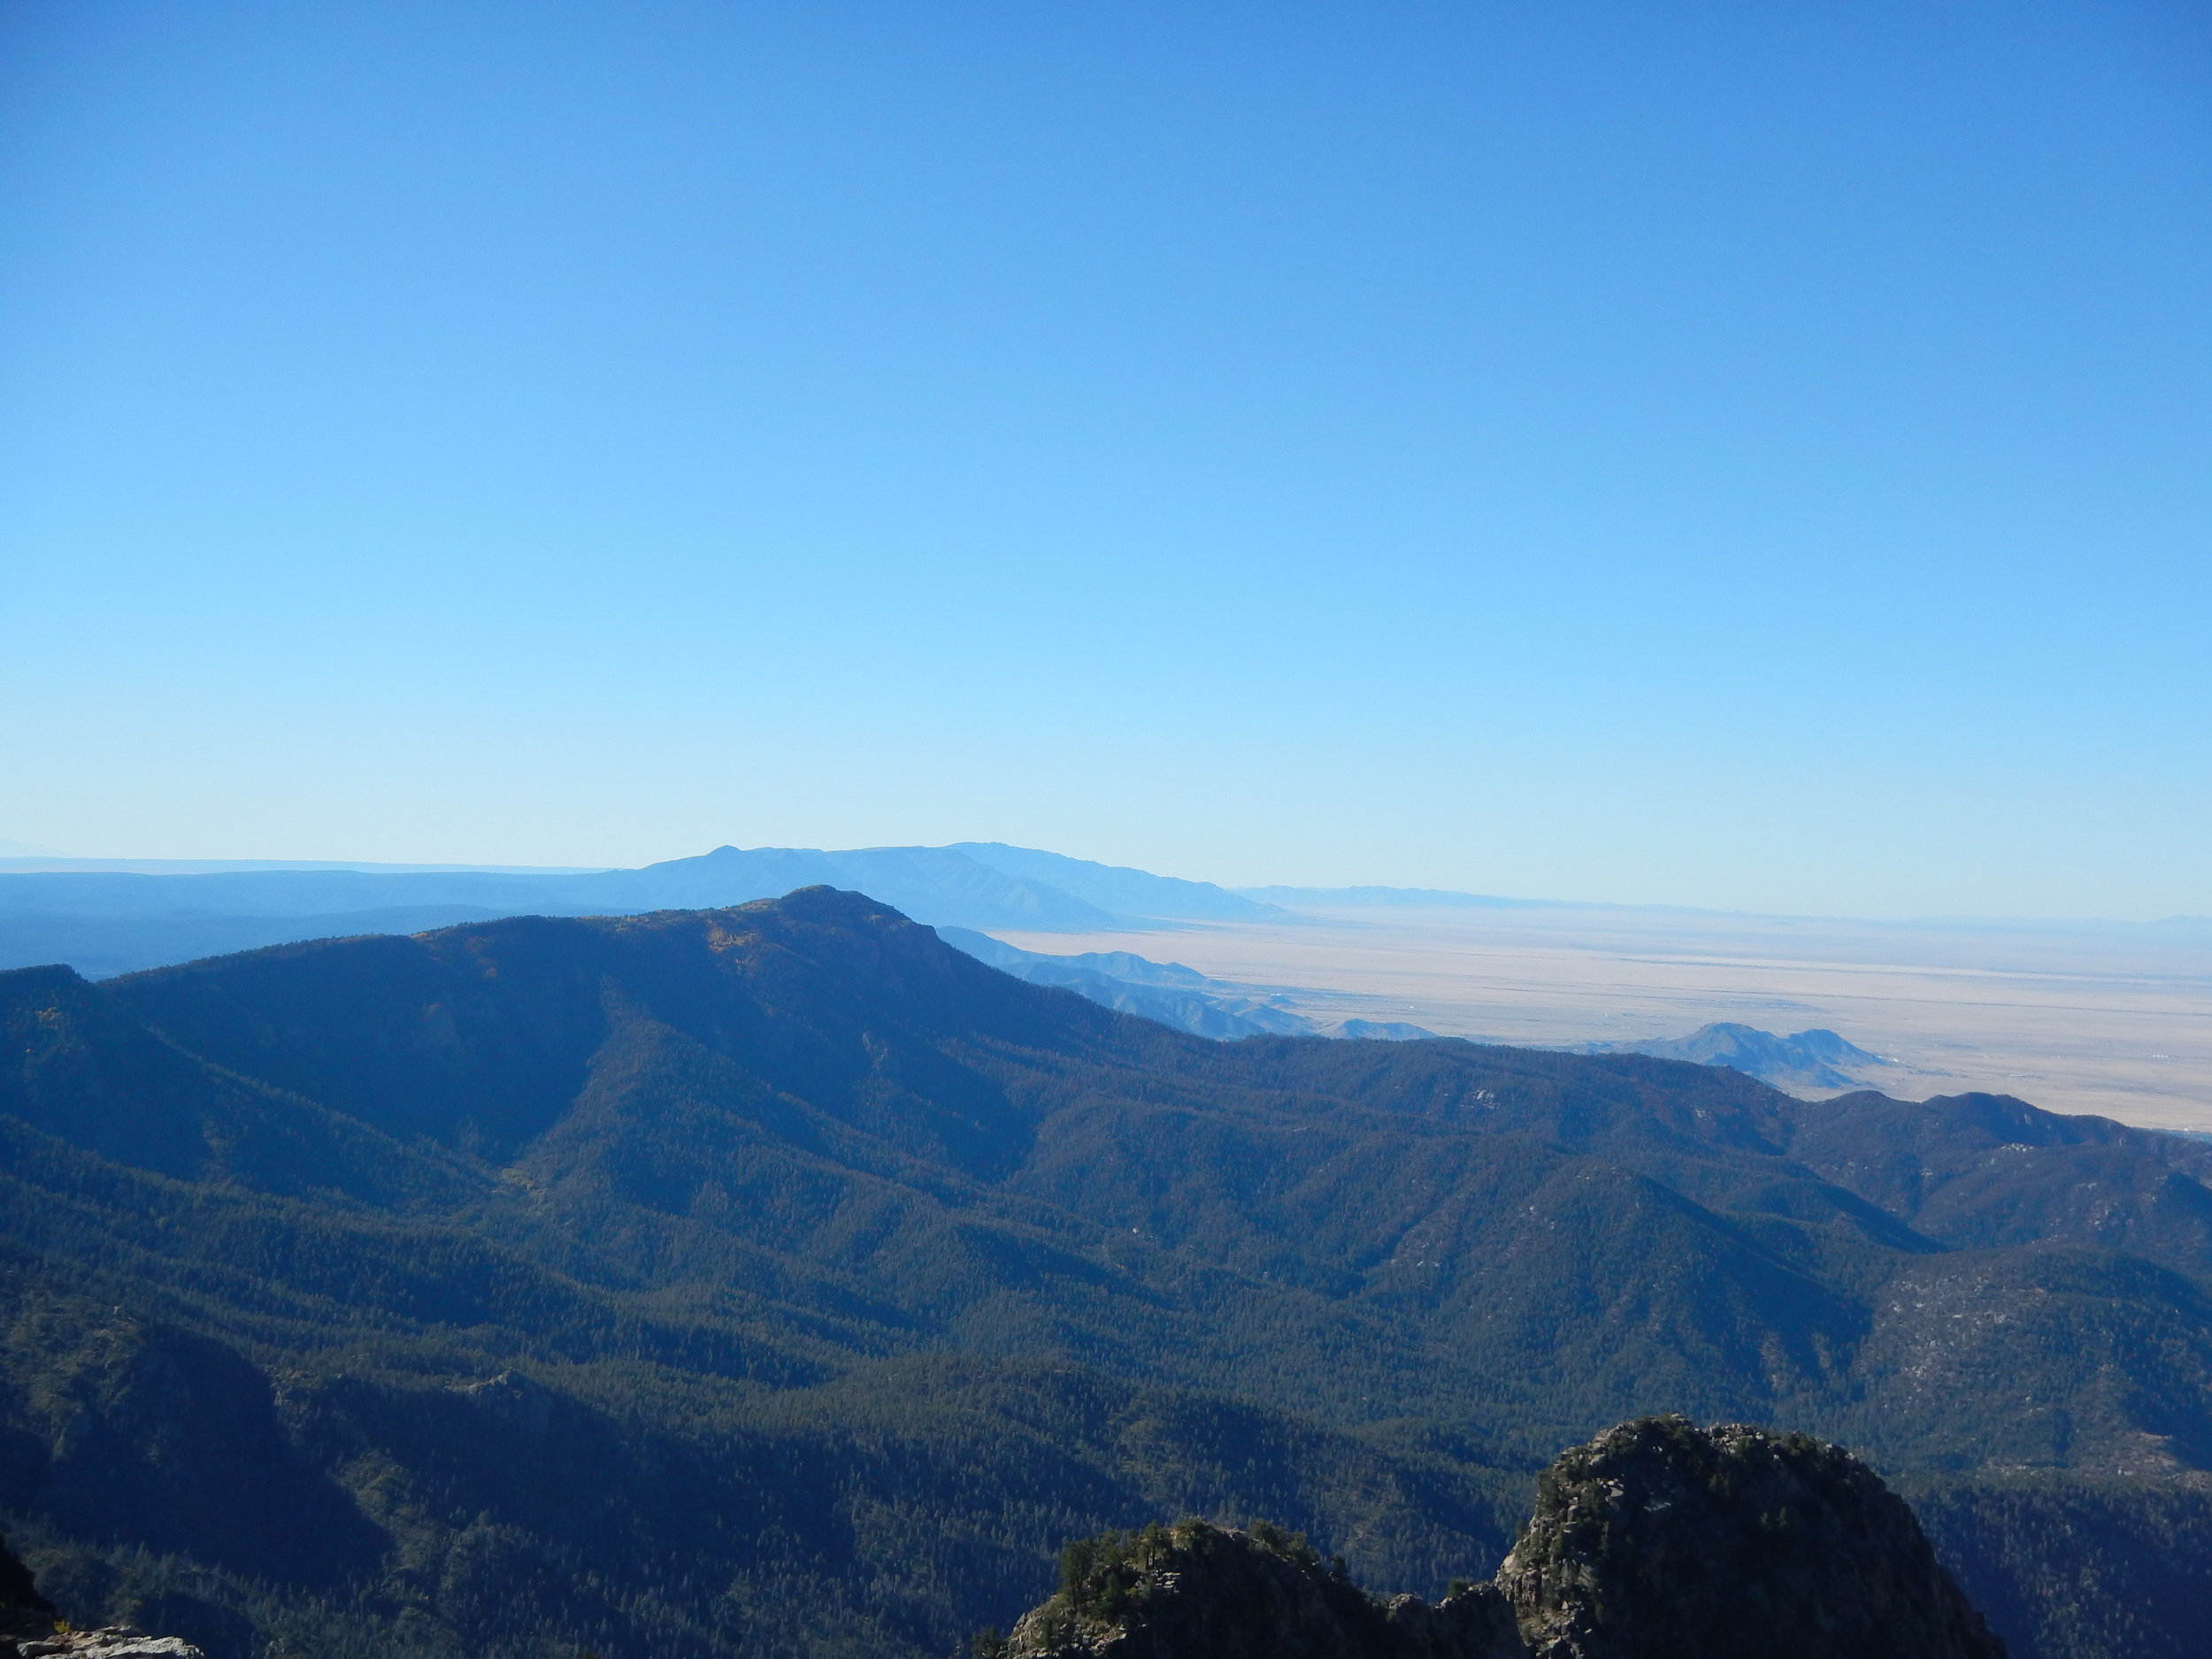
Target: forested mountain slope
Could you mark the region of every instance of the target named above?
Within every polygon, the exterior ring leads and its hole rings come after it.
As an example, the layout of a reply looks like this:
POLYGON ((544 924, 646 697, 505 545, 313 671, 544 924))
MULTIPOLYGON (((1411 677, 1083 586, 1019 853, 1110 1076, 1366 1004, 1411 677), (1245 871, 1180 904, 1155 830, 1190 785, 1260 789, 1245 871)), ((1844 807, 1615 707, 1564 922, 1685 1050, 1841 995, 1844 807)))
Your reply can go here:
POLYGON ((0 1509, 57 1597, 107 1617, 166 1596, 163 1623, 225 1658, 274 1634, 315 1653, 774 1652, 933 1654, 1035 1600, 1063 1536, 1190 1512, 1298 1525, 1380 1588, 1427 1590, 1494 1565, 1534 1467, 1603 1424, 1659 1409, 1820 1431, 1941 1498, 1991 1582, 1966 1586, 2027 1655, 2103 1653, 2029 1588, 2068 1545, 2019 1546, 2065 1497, 2017 1481, 2156 1482, 2167 1532, 2195 1525, 2195 1472, 2212 1469, 2212 1314, 2195 1152, 2187 1144, 2000 1102, 1795 1102, 1733 1071, 1640 1057, 1263 1037, 1213 1043, 998 973, 872 900, 816 888, 733 910, 611 918, 514 918, 418 935, 280 947, 88 985, 64 969, 0 974, 0 1274, 9 1328, 0 1392, 0 1509), (2100 1187, 2069 1185, 2067 1159, 2094 1156, 2100 1187))

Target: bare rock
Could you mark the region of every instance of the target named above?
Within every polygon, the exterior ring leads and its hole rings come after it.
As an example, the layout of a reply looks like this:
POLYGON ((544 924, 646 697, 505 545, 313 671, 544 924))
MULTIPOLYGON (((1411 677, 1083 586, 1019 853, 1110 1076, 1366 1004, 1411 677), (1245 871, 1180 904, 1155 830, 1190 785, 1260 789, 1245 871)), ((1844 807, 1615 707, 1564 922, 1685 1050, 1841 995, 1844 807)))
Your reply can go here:
POLYGON ((1847 1451, 1808 1437, 1734 1425, 1701 1430, 1681 1416, 1628 1422, 1563 1455, 1539 1479, 1537 1508, 1496 1577, 1537 1659, 2002 1659, 2003 1647, 1939 1565, 1909 1508, 1847 1451))
POLYGON ((1077 1540, 1062 1555, 1062 1590, 1019 1620, 1002 1652, 1017 1659, 1526 1659, 1503 1599, 1489 1585, 1469 1586, 1433 1605, 1407 1595, 1385 1603, 1366 1594, 1298 1537, 1261 1524, 1249 1532, 1187 1520, 1173 1526, 1077 1540))
POLYGON ((154 1636, 127 1625, 81 1631, 58 1629, 54 1605, 36 1591, 30 1573, 5 1546, 0 1542, 0 1659, 205 1659, 200 1649, 176 1638, 154 1636))
POLYGON ((177 1638, 153 1636, 129 1626, 112 1626, 78 1632, 58 1632, 40 1638, 16 1640, 12 1656, 0 1647, 0 1659, 205 1659, 201 1649, 177 1638))

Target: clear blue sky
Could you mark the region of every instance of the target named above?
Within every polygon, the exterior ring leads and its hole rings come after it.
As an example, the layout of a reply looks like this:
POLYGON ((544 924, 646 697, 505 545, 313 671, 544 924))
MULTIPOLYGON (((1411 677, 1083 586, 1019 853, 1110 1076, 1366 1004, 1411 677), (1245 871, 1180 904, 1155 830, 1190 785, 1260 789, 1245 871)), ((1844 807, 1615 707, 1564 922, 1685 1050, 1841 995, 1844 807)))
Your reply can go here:
POLYGON ((0 29, 0 835, 88 854, 631 864, 733 842, 842 845, 996 838, 1223 881, 1390 881, 1533 895, 1871 914, 2161 915, 2212 905, 2212 28, 2185 4, 626 5, 11 2, 0 29))

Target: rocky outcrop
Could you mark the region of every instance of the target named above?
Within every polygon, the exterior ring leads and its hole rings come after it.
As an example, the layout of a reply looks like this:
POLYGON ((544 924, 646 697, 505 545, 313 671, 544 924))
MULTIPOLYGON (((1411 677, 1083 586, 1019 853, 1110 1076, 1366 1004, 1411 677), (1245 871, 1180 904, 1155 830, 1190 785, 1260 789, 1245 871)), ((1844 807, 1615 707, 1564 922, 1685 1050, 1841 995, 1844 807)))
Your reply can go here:
POLYGON ((58 1623, 55 1606, 36 1592, 31 1574, 4 1545, 0 1542, 0 1659, 204 1659, 200 1649, 178 1639, 155 1636, 129 1626, 112 1626, 84 1631, 70 1631, 58 1623))
POLYGON ((1075 1541, 1063 1554, 1061 1590, 1018 1622, 1010 1641, 979 1638, 977 1659, 2004 1659, 2004 1648, 1941 1568, 1909 1507, 1844 1448, 1740 1425, 1701 1429, 1679 1416, 1632 1421, 1564 1454, 1539 1479, 1537 1508, 1491 1585, 1457 1584, 1440 1603, 1371 1598, 1298 1537, 1259 1523, 1248 1532, 1194 1521, 1075 1541))
POLYGON ((88 1631, 58 1632, 0 1644, 0 1659, 205 1659, 200 1649, 174 1637, 156 1637, 129 1626, 110 1626, 88 1631))
POLYGON ((1808 1437, 1732 1425, 1702 1430, 1678 1416, 1628 1422, 1563 1455, 1539 1479, 1537 1508, 1496 1577, 1537 1659, 2002 1659, 2003 1647, 1940 1567, 1909 1508, 1847 1451, 1808 1437))
POLYGON ((1340 1563, 1325 1563, 1302 1537, 1260 1524, 1249 1532, 1187 1520, 1173 1526, 1079 1540, 1062 1554, 1062 1589, 1018 1623, 1008 1643, 979 1639, 977 1655, 1025 1659, 1521 1659, 1526 1654, 1503 1599, 1489 1586, 1468 1586, 1434 1605, 1404 1595, 1385 1604, 1347 1579, 1340 1563))

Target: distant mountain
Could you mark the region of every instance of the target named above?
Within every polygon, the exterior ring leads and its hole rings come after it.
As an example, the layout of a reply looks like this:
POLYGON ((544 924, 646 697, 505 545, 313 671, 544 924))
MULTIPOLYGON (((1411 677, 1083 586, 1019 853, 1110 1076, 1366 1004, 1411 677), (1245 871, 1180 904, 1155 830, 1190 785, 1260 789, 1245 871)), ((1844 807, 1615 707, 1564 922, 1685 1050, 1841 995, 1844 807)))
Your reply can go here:
POLYGON ((1782 1037, 1741 1024, 1724 1022, 1706 1025, 1685 1038, 1584 1045, 1577 1051, 1589 1053, 1635 1053, 1705 1064, 1727 1066, 1785 1090, 1839 1091, 1863 1087, 1867 1074, 1894 1064, 1850 1043, 1831 1030, 1815 1028, 1782 1037))
POLYGON ((601 872, 610 865, 552 866, 445 864, 414 864, 361 861, 81 858, 58 855, 0 856, 0 874, 40 873, 128 873, 150 875, 227 874, 275 872, 342 872, 391 875, 433 873, 519 875, 547 877, 601 872))
POLYGON ((1233 1040, 1257 1034, 1344 1036, 1433 1035, 1413 1027, 1386 1029, 1357 1020, 1326 1028, 1297 1011, 1292 999, 1214 979, 1179 964, 1160 964, 1128 952, 1093 952, 1059 957, 1020 949, 981 933, 955 927, 939 927, 938 934, 955 947, 1025 981, 1073 989, 1094 1002, 1214 1040, 1233 1040))
POLYGON ((46 872, 0 874, 0 920, 31 916, 123 920, 142 918, 321 917, 379 910, 462 905, 510 915, 526 906, 565 903, 583 896, 576 876, 534 876, 473 872, 394 872, 345 870, 249 870, 171 875, 110 872, 46 872))
POLYGON ((104 978, 151 967, 316 938, 410 933, 512 914, 511 907, 461 904, 426 904, 380 910, 278 915, 163 914, 112 916, 40 913, 0 917, 0 967, 65 964, 90 978, 104 978))
POLYGON ((1241 887, 1233 890, 1239 895, 1258 902, 1294 910, 1302 907, 1343 908, 1381 908, 1386 907, 1528 909, 1568 908, 1564 902, 1516 899, 1447 890, 1378 886, 1321 887, 1271 886, 1241 887))
POLYGON ((956 843, 950 849, 1003 873, 1043 883, 1118 915, 1158 919, 1253 920, 1281 914, 1275 906, 1210 883, 1156 875, 1138 869, 1106 865, 1049 852, 995 843, 956 843))
POLYGON ((293 944, 91 984, 64 968, 0 973, 0 1527, 73 1623, 125 1623, 141 1608, 217 1659, 295 1650, 341 1659, 521 1659, 555 1653, 933 1659, 1041 1599, 1063 1540, 1181 1516, 1281 1520, 1371 1588, 1435 1594, 1498 1564, 1534 1476, 1560 1446, 1655 1410, 1809 1432, 1855 1447, 1916 1502, 1943 1562, 2024 1659, 2177 1659, 2200 1650, 2212 1563, 2212 1146, 1993 1098, 1799 1101, 1728 1069, 1643 1056, 1264 1036, 1214 1043, 993 969, 866 897, 813 888, 768 903, 619 918, 511 918, 421 934, 293 944))
MULTIPOLYGON (((1246 892, 1001 843, 969 842, 948 846, 837 849, 727 848, 632 870, 584 871, 265 862, 90 860, 28 857, 0 862, 0 968, 60 961, 98 978, 269 944, 374 933, 406 933, 492 916, 620 914, 738 904, 817 884, 864 892, 926 924, 1008 932, 1100 933, 1183 924, 1294 918, 1269 895, 1294 903, 1520 903, 1404 889, 1256 889, 1246 892)), ((1253 1014, 1251 1029, 1286 1030, 1263 1010, 1253 1014)))
MULTIPOLYGON (((955 849, 904 848, 837 850, 723 848, 708 854, 630 870, 577 873, 303 867, 233 868, 187 875, 85 870, 0 873, 0 968, 61 962, 101 977, 269 944, 374 933, 408 933, 489 916, 621 914, 731 905, 820 884, 864 892, 922 920, 966 927, 1040 932, 1105 932, 1137 926, 1144 917, 1197 915, 1214 895, 1256 912, 1256 908, 1213 888, 1060 859, 1093 887, 1166 904, 1168 910, 1117 913, 1019 870, 1005 871, 955 849)), ((1002 849, 1025 867, 1055 856, 1002 849)))
POLYGON ((1043 880, 1004 872, 953 848, 891 848, 837 851, 724 847, 702 856, 669 861, 636 870, 573 878, 561 890, 567 904, 611 913, 722 906, 778 895, 811 884, 862 891, 928 924, 1054 932, 1094 931, 1126 926, 1125 918, 1043 880))

